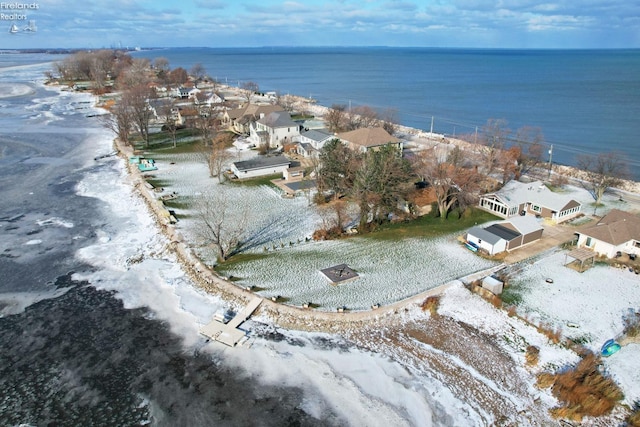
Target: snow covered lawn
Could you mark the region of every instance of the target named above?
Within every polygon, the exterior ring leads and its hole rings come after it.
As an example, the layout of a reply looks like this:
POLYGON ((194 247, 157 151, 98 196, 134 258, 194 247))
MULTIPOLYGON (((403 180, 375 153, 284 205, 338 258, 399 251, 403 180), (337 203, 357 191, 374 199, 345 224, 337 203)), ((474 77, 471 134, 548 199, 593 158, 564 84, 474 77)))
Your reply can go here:
MULTIPOLYGON (((519 305, 519 311, 537 323, 542 322, 561 329, 564 336, 582 343, 597 354, 605 340, 618 337, 623 331, 623 317, 631 311, 640 310, 640 276, 625 270, 598 264, 581 273, 564 266, 566 251, 559 251, 551 255, 540 259, 527 265, 511 279, 515 290, 523 298, 519 305), (554 283, 546 283, 545 278, 552 278, 554 283)), ((604 358, 605 365, 622 387, 628 403, 640 399, 640 344, 630 344, 609 358, 604 358)))

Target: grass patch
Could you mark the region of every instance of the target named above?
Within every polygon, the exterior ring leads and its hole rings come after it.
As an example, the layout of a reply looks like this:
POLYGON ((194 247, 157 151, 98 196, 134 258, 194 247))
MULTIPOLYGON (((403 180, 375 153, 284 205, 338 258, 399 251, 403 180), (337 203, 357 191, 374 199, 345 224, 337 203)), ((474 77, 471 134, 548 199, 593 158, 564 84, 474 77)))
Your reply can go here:
POLYGON ((505 306, 516 306, 521 304, 523 300, 523 297, 519 289, 517 289, 513 286, 507 286, 506 288, 505 286, 501 295, 501 300, 505 306))
POLYGON ((281 174, 273 174, 267 176, 245 179, 237 179, 230 181, 234 185, 239 185, 251 187, 268 186, 278 188, 271 181, 275 179, 283 178, 281 174))
POLYGON ((500 219, 493 215, 480 209, 470 208, 468 212, 459 219, 455 214, 446 219, 434 217, 430 215, 425 215, 410 221, 385 224, 381 225, 378 229, 371 233, 361 235, 361 237, 367 237, 384 240, 398 241, 406 238, 419 237, 436 237, 465 230, 475 225, 500 219))

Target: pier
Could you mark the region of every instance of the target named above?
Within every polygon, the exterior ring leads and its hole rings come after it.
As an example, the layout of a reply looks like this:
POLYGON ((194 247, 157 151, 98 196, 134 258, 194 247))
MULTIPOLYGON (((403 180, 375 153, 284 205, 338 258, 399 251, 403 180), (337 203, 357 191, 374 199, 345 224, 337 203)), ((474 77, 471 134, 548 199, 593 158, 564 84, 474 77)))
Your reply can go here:
POLYGON ((262 302, 262 298, 254 296, 247 306, 246 306, 227 323, 222 322, 214 318, 211 322, 200 329, 200 333, 212 339, 232 347, 236 345, 246 336, 246 332, 237 328, 246 320, 247 320, 260 305, 262 302))

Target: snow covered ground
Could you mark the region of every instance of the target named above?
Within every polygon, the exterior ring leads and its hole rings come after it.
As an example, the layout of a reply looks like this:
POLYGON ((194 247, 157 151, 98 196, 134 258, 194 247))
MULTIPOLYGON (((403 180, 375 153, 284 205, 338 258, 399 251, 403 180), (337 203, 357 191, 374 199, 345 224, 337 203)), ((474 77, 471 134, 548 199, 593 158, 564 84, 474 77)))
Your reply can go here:
MULTIPOLYGON (((602 344, 609 339, 619 337, 623 330, 623 317, 631 311, 640 310, 640 276, 626 270, 598 264, 581 273, 564 266, 566 251, 558 251, 553 254, 524 265, 511 280, 513 289, 523 298, 517 309, 536 323, 545 323, 562 330, 563 335, 582 343, 596 353, 600 351, 602 344), (552 278, 554 283, 546 283, 545 278, 552 278)), ((630 344, 612 356, 604 359, 605 365, 625 391, 625 400, 629 403, 640 399, 640 344, 630 344)))
MULTIPOLYGON (((223 273, 234 278, 241 287, 256 285, 261 289, 260 294, 267 297, 278 295, 286 298, 288 304, 299 305, 308 302, 320 305, 320 310, 332 310, 343 305, 353 309, 368 309, 372 304, 398 301, 493 264, 461 248, 453 235, 437 239, 416 239, 394 242, 357 238, 325 242, 306 242, 321 219, 305 197, 284 199, 276 188, 261 186, 219 185, 216 178, 209 178, 206 165, 194 155, 155 156, 159 169, 156 176, 168 192, 175 191, 184 203, 212 190, 226 192, 238 202, 235 207, 237 216, 248 206, 252 232, 261 235, 260 244, 250 249, 251 257, 238 263, 231 263, 223 268, 223 273), (320 269, 345 262, 359 273, 360 279, 332 287, 320 273, 320 269)), ((630 309, 640 307, 639 279, 635 274, 600 266, 580 274, 563 266, 564 252, 560 252, 521 264, 512 282, 522 295, 521 312, 536 322, 543 322, 562 329, 564 335, 584 342, 597 352, 603 342, 621 333, 623 315, 630 309), (554 284, 544 282, 547 277, 553 278, 554 284)), ((578 359, 574 353, 552 344, 533 328, 493 307, 461 287, 454 286, 446 292, 439 312, 499 338, 506 351, 522 366, 526 345, 535 345, 541 348, 539 369, 556 369, 575 363, 578 359)), ((623 388, 628 404, 640 398, 640 370, 639 345, 631 344, 606 361, 605 365, 623 388)), ((176 211, 183 216, 177 227, 190 239, 196 238, 193 211, 179 204, 176 211)), ((562 191, 584 204, 583 211, 587 216, 593 213, 593 198, 583 189, 568 186, 562 191)), ((604 207, 597 207, 600 216, 613 208, 629 209, 626 202, 607 195, 604 207)), ((550 396, 535 390, 531 381, 531 393, 538 394, 551 408, 555 403, 550 396)), ((237 152, 237 159, 245 159, 254 152, 237 152)))
MULTIPOLYGON (((249 234, 255 240, 248 252, 256 255, 248 260, 221 266, 219 271, 227 277, 233 276, 240 287, 254 286, 262 289, 259 294, 266 297, 279 296, 287 299, 287 303, 299 306, 309 302, 319 305, 319 310, 332 310, 344 306, 353 310, 368 309, 375 303, 386 304, 398 301, 496 264, 476 256, 458 243, 453 235, 435 239, 410 239, 399 241, 383 241, 358 237, 336 241, 307 241, 321 221, 315 208, 303 194, 293 199, 282 198, 280 190, 269 186, 247 186, 230 183, 219 185, 217 178, 209 178, 206 166, 193 155, 156 156, 158 168, 155 178, 166 184, 165 192, 176 191, 179 200, 192 204, 197 197, 212 191, 227 193, 227 200, 233 200, 231 217, 236 219, 243 215, 248 217, 249 234), (347 264, 360 275, 357 280, 333 287, 319 271, 343 263, 347 264)), ((175 209, 177 214, 184 216, 177 226, 188 236, 187 241, 198 241, 197 224, 193 218, 194 208, 175 209)), ((239 159, 257 155, 255 151, 237 153, 239 159)), ((210 264, 215 255, 208 253, 210 264)))

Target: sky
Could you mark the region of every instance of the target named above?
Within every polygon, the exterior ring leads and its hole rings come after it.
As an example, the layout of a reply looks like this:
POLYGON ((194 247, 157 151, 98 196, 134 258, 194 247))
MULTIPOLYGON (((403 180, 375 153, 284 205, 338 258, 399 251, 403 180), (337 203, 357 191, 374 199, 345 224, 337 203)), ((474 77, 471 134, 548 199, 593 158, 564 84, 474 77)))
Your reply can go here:
POLYGON ((141 0, 73 0, 13 1, 0 2, 0 48, 57 48, 166 47, 353 46, 398 46, 500 48, 640 48, 640 0, 617 2, 610 0, 563 0, 557 1, 511 0, 303 0, 297 1, 267 0, 141 0), (34 20, 37 32, 23 31, 34 20), (11 35, 8 29, 15 23, 19 31, 11 35))

